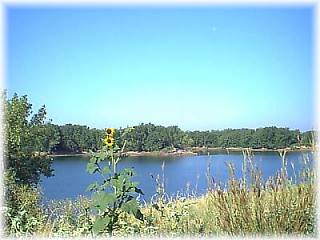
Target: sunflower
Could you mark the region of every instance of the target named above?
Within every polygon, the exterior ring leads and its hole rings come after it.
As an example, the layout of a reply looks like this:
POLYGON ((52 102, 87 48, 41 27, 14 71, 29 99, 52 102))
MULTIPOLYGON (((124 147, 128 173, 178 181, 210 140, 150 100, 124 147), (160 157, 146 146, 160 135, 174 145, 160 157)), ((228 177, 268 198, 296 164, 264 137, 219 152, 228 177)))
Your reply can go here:
POLYGON ((114 143, 114 139, 110 137, 106 137, 104 140, 104 142, 107 146, 112 147, 114 143))
POLYGON ((107 135, 111 137, 113 137, 115 134, 115 129, 113 128, 108 128, 106 131, 107 135))

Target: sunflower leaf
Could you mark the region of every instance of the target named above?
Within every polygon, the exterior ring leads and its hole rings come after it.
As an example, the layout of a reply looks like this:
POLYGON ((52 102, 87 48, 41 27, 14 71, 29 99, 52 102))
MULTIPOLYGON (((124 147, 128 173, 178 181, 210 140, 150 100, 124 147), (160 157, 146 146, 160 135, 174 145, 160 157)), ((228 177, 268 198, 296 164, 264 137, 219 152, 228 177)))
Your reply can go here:
POLYGON ((92 227, 92 231, 96 234, 97 234, 102 231, 106 228, 110 221, 110 218, 107 216, 99 216, 95 221, 92 227))
POLYGON ((94 163, 90 162, 87 164, 87 169, 86 169, 88 173, 92 174, 96 172, 98 170, 98 166, 94 163))

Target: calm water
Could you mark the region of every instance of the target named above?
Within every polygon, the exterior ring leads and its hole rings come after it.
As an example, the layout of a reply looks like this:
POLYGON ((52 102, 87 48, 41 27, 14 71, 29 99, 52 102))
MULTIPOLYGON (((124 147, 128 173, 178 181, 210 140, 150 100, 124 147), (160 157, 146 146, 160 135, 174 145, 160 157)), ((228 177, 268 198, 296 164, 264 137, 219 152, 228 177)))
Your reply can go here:
MULTIPOLYGON (((241 177, 243 158, 242 153, 233 153, 231 154, 220 154, 193 156, 175 157, 129 157, 122 159, 118 166, 119 169, 126 167, 133 167, 137 174, 134 180, 140 182, 140 187, 145 194, 142 199, 148 201, 155 195, 156 187, 155 177, 159 174, 162 177, 164 173, 164 179, 166 191, 170 196, 178 194, 194 194, 199 195, 204 194, 207 190, 207 173, 209 168, 216 182, 226 183, 228 176, 228 169, 225 163, 233 163, 235 167, 235 173, 238 178, 241 177), (162 171, 162 166, 164 162, 164 171, 162 171)), ((43 177, 41 185, 44 196, 44 201, 66 199, 74 199, 81 195, 90 196, 90 193, 85 191, 88 185, 95 181, 99 181, 102 179, 97 174, 91 175, 86 172, 86 166, 88 158, 76 156, 78 157, 57 157, 54 159, 53 166, 55 176, 49 178, 43 177)), ((254 163, 262 171, 264 180, 274 175, 281 169, 282 161, 277 152, 269 152, 267 153, 254 153, 254 163)), ((307 157, 312 160, 313 157, 311 153, 292 152, 287 154, 288 166, 288 173, 289 177, 294 177, 304 165, 303 157, 307 157), (292 167, 293 163, 294 169, 292 167)))

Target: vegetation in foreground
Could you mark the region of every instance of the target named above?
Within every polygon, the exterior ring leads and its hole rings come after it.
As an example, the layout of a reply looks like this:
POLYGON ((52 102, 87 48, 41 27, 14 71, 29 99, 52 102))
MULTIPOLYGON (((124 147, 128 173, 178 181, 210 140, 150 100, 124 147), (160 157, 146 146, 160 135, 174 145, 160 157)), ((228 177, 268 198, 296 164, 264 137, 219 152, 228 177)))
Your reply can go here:
MULTIPOLYGON (((112 230, 112 235, 118 236, 139 235, 172 236, 184 234, 197 236, 208 235, 266 235, 285 234, 315 236, 316 232, 315 205, 315 191, 313 181, 308 181, 295 185, 282 179, 280 175, 263 184, 257 179, 248 189, 244 188, 243 181, 230 177, 228 190, 216 187, 200 198, 191 198, 178 197, 168 201, 160 191, 156 201, 141 207, 142 220, 126 212, 121 212, 112 230)), ((21 185, 13 185, 16 189, 11 192, 13 202, 9 201, 6 218, 7 219, 6 232, 12 235, 37 234, 45 236, 89 236, 97 234, 109 235, 108 229, 99 228, 99 233, 94 233, 92 229, 99 216, 89 210, 93 200, 85 198, 80 198, 76 201, 61 201, 53 202, 47 207, 42 206, 40 202, 40 196, 35 189, 21 185)))
POLYGON ((200 198, 185 198, 179 197, 170 200, 166 199, 165 190, 160 181, 158 187, 158 193, 154 202, 143 206, 136 200, 136 194, 142 194, 137 184, 131 181, 131 177, 134 173, 129 169, 118 172, 115 167, 120 158, 115 158, 116 154, 120 149, 116 147, 117 142, 114 138, 114 132, 107 133, 101 152, 94 153, 88 165, 87 171, 91 173, 100 173, 104 180, 99 183, 93 183, 89 188, 94 192, 91 199, 81 198, 77 201, 68 201, 54 202, 46 206, 41 203, 41 195, 37 188, 40 175, 50 176, 52 172, 50 168, 51 160, 45 156, 35 155, 35 146, 42 141, 40 137, 45 125, 45 109, 41 108, 38 113, 30 117, 31 113, 31 106, 25 97, 20 98, 16 97, 6 104, 6 155, 8 162, 6 167, 5 220, 5 230, 8 235, 18 236, 32 234, 36 234, 44 236, 72 236, 105 234, 118 236, 135 234, 142 235, 178 235, 182 234, 199 235, 214 235, 219 234, 237 235, 264 234, 268 235, 281 234, 316 235, 314 178, 312 169, 306 169, 301 173, 299 182, 289 179, 286 173, 286 163, 285 152, 281 153, 283 166, 279 174, 265 182, 261 181, 261 173, 255 170, 249 150, 244 152, 243 175, 242 179, 236 179, 233 173, 233 167, 229 165, 230 171, 229 186, 220 186, 208 180, 210 188, 207 195, 200 198), (107 165, 103 167, 99 165, 101 161, 106 161, 107 165))

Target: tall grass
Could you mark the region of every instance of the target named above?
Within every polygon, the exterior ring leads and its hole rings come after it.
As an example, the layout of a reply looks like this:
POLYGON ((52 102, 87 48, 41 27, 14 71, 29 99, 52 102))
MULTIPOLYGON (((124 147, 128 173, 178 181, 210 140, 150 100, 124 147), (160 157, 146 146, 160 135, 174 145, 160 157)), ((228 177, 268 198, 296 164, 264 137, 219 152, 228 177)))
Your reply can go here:
POLYGON ((280 152, 280 156, 282 161, 282 167, 275 177, 271 177, 266 181, 262 181, 262 173, 254 166, 253 156, 250 150, 243 151, 244 159, 242 169, 242 178, 236 179, 233 166, 229 164, 229 178, 227 186, 223 186, 216 183, 212 178, 208 177, 208 193, 204 196, 200 198, 182 199, 176 199, 164 205, 160 202, 161 209, 158 211, 152 211, 152 207, 146 208, 149 212, 149 216, 154 219, 154 224, 157 228, 158 233, 165 234, 199 234, 212 235, 216 234, 239 235, 272 235, 283 234, 306 235, 315 235, 316 231, 314 175, 314 171, 310 168, 309 159, 305 158, 305 167, 300 174, 300 183, 294 184, 292 180, 288 178, 286 152, 280 152))
POLYGON ((48 204, 45 208, 46 212, 46 224, 43 225, 39 232, 42 236, 75 236, 86 235, 90 234, 91 221, 92 217, 90 217, 89 208, 89 199, 83 197, 79 197, 76 201, 72 200, 53 201, 48 204))

